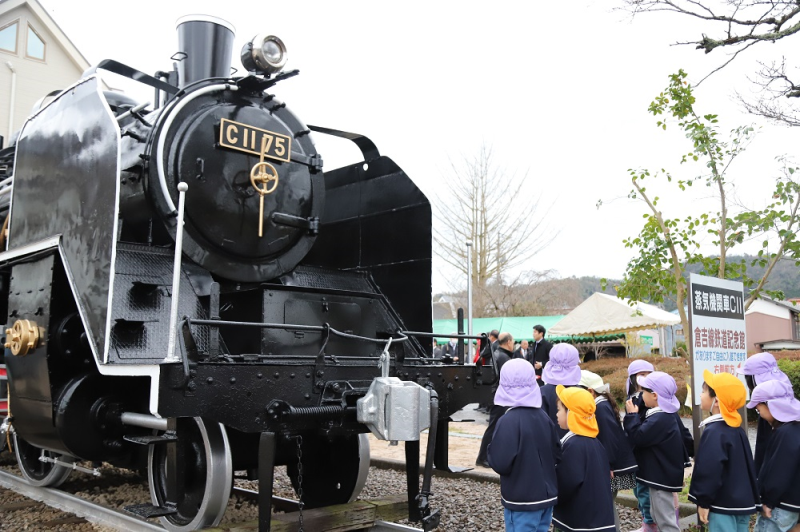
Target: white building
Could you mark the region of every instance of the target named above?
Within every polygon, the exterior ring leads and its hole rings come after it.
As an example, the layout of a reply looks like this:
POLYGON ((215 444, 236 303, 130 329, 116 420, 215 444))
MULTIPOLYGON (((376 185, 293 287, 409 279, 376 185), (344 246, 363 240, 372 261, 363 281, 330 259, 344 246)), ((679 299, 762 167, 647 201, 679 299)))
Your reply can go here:
POLYGON ((36 0, 0 0, 0 81, 0 134, 5 138, 4 147, 12 135, 19 130, 37 102, 51 92, 62 89, 74 83, 89 66, 88 62, 36 0))

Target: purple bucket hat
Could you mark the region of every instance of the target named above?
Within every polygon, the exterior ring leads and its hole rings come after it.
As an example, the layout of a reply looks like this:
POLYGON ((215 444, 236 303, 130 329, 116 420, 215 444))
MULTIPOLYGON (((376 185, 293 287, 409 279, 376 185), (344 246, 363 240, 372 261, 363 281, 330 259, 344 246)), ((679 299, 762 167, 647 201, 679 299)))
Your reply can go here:
POLYGON ((673 377, 668 374, 663 372, 655 371, 643 377, 638 381, 640 386, 647 388, 657 393, 658 406, 664 411, 668 413, 674 413, 678 411, 680 407, 680 403, 675 395, 677 391, 677 385, 673 377))
MULTIPOLYGON (((644 360, 635 360, 629 364, 628 369, 628 375, 629 377, 638 373, 648 371, 646 372, 651 372, 656 371, 654 367, 651 363, 644 360)), ((630 378, 626 380, 626 395, 630 395, 630 378)))
POLYGON ((778 380, 790 386, 792 385, 788 377, 778 368, 777 361, 771 353, 767 352, 763 352, 754 355, 748 358, 742 367, 738 368, 738 373, 745 375, 753 375, 756 386, 772 380, 778 380))
POLYGON ((754 408, 760 403, 768 403, 768 407, 773 417, 777 420, 785 423, 800 420, 800 402, 794 396, 793 390, 791 386, 779 380, 770 380, 756 386, 752 393, 750 402, 747 404, 747 408, 754 408))
POLYGON ((560 343, 551 348, 549 359, 542 372, 542 378, 546 384, 570 386, 574 386, 579 384, 581 378, 580 359, 578 351, 572 344, 560 343))
POLYGON ((514 359, 505 363, 501 369, 499 385, 493 401, 495 405, 510 407, 541 407, 542 401, 540 388, 536 381, 536 376, 533 366, 525 359, 514 359))

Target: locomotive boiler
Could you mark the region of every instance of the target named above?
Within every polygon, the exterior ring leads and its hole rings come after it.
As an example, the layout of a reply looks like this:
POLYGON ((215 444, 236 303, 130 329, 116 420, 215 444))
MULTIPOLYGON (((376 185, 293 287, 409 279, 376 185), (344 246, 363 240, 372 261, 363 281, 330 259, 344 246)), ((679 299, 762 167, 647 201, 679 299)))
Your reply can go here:
POLYGON ((468 403, 488 400, 495 371, 431 358, 431 207, 409 176, 364 136, 307 125, 271 92, 274 86, 298 72, 283 72, 287 49, 280 39, 267 33, 256 37, 240 51, 246 75, 232 78, 233 26, 214 17, 190 16, 177 22, 179 46, 173 69, 152 76, 112 60, 103 61, 35 111, 1 154, 0 213, 5 217, 3 250, 0 254, 0 309, 7 317, 5 340, 12 444, 23 476, 38 486, 58 486, 74 469, 97 473, 85 461, 146 469, 152 500, 130 510, 146 517, 159 516, 168 530, 193 530, 218 523, 225 511, 235 473, 260 480, 262 530, 268 530, 273 466, 284 465, 305 508, 352 501, 363 487, 369 464, 368 431, 383 439, 407 441, 410 517, 433 527, 435 519, 427 504, 431 463, 447 468, 447 423, 450 415, 468 403), (365 161, 327 172, 313 142, 314 135, 335 135, 355 142, 365 161), (153 102, 141 102, 105 89, 99 74, 106 69, 152 87, 153 102), (419 432, 431 427, 425 483, 419 491, 419 432))

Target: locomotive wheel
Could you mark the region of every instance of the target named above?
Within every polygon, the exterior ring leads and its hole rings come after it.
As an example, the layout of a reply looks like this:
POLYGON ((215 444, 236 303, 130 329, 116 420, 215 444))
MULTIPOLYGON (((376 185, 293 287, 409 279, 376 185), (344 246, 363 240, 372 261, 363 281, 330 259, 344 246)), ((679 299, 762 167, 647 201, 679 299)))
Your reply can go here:
MULTIPOLYGON (((213 422, 205 422, 201 417, 178 419, 177 444, 182 446, 185 462, 184 493, 179 494, 176 514, 160 518, 163 526, 168 530, 179 532, 195 530, 217 525, 223 517, 230 495, 232 484, 233 471, 230 446, 225 429, 221 424, 213 422)), ((148 456, 148 477, 152 503, 157 506, 163 506, 166 500, 167 484, 167 445, 151 445, 148 456)))
POLYGON ((13 435, 13 444, 18 466, 23 476, 31 485, 39 487, 58 487, 66 481, 73 469, 63 466, 41 461, 39 457, 57 458, 65 462, 72 462, 74 459, 35 447, 17 435, 14 430, 13 435))
MULTIPOLYGON (((366 434, 350 435, 330 442, 317 440, 312 444, 309 437, 304 441, 311 445, 303 444, 303 459, 302 500, 306 508, 314 508, 351 502, 357 498, 365 485, 370 462, 369 440, 366 434)), ((286 468, 294 490, 299 494, 299 479, 297 461, 290 461, 286 468)))

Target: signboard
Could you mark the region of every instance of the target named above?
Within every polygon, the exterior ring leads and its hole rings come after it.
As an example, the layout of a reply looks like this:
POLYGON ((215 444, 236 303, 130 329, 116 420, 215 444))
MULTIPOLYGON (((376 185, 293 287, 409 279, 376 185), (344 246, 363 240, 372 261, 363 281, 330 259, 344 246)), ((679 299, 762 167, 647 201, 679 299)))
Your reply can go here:
POLYGON ((692 342, 693 350, 694 404, 699 405, 702 391, 703 371, 707 369, 713 373, 722 373, 726 372, 736 375, 744 382, 744 377, 737 374, 737 369, 743 365, 747 357, 745 329, 743 286, 741 282, 726 280, 694 274, 690 274, 689 297, 689 308, 691 328, 687 340, 692 342))
POLYGON ((652 349, 653 343, 653 337, 651 336, 640 336, 641 341, 643 345, 646 345, 651 347, 652 349))

